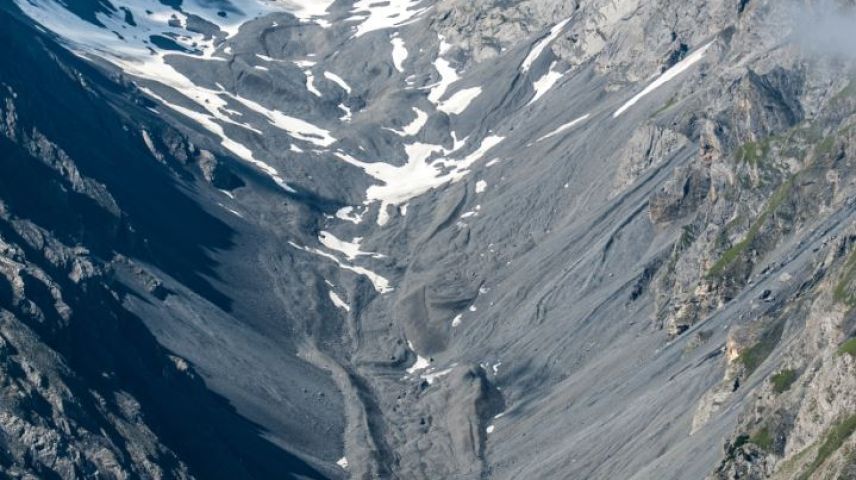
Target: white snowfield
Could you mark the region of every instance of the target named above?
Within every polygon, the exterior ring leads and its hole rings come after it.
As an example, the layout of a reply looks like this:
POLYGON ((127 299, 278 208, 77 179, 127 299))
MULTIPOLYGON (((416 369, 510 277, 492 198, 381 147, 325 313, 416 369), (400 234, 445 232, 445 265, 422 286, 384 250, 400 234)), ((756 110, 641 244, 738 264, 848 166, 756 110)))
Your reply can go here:
POLYGON ((404 72, 404 63, 409 56, 404 40, 397 36, 391 37, 393 66, 400 72, 404 72))
POLYGON ((335 214, 336 218, 356 224, 361 224, 364 212, 356 212, 356 208, 352 206, 347 206, 339 209, 335 214))
POLYGON ((552 88, 564 75, 563 73, 556 70, 557 62, 554 61, 551 65, 549 70, 537 80, 533 83, 533 87, 535 94, 528 104, 530 105, 536 102, 552 88))
POLYGON ((560 35, 562 31, 571 19, 568 18, 552 27, 549 33, 534 46, 521 65, 521 69, 524 73, 528 72, 534 63, 541 55, 548 46, 560 35))
POLYGON ((437 58, 434 62, 435 69, 436 69, 440 76, 439 82, 432 86, 428 96, 428 100, 436 105, 439 105, 441 100, 450 86, 460 78, 456 70, 452 67, 450 62, 443 58, 437 58))
POLYGON ((672 80, 688 69, 703 58, 706 52, 714 42, 710 42, 697 50, 675 65, 662 74, 642 91, 632 98, 618 109, 613 115, 615 119, 634 105, 641 99, 663 85, 672 80))
POLYGON ((430 7, 420 5, 427 3, 422 0, 386 0, 382 1, 372 0, 357 0, 353 5, 351 12, 352 16, 346 21, 356 21, 360 22, 356 27, 354 36, 359 37, 373 31, 396 28, 415 22, 421 14, 427 11, 430 7))
POLYGON ((539 142, 550 138, 560 134, 564 132, 581 123, 590 117, 590 114, 585 114, 561 126, 549 133, 543 136, 537 140, 539 142))
POLYGON ((448 99, 439 103, 437 109, 447 114, 459 115, 467 109, 473 100, 479 96, 482 92, 482 87, 473 87, 458 91, 448 99))
POLYGON ((292 241, 287 242, 292 247, 299 250, 314 254, 323 258, 329 259, 338 265, 341 269, 350 271, 356 274, 364 276, 370 281, 377 292, 383 294, 391 292, 394 290, 387 279, 366 268, 345 264, 334 255, 323 251, 319 249, 299 245, 292 241))
POLYGON ((454 367, 455 366, 448 368, 434 372, 435 371, 430 371, 421 375, 421 378, 426 381, 429 385, 433 385, 436 380, 441 378, 447 375, 453 371, 454 367))
POLYGON ((439 145, 416 143, 405 146, 408 161, 404 165, 398 166, 380 162, 363 162, 341 151, 336 152, 337 156, 344 161, 361 169, 370 176, 382 182, 378 185, 373 185, 366 191, 367 203, 377 202, 381 204, 377 221, 378 225, 385 225, 389 219, 387 207, 401 205, 412 199, 444 184, 457 181, 467 176, 470 167, 505 138, 493 135, 485 138, 476 150, 460 160, 455 160, 444 157, 459 150, 466 143, 462 141, 451 149, 446 149, 439 145), (436 154, 445 155, 432 161, 428 160, 436 154))
POLYGON ((414 346, 411 341, 408 340, 408 348, 416 354, 417 358, 416 362, 410 367, 405 371, 409 374, 412 375, 429 367, 431 362, 417 353, 414 346))
POLYGON ((400 136, 405 137, 414 136, 418 134, 426 124, 429 117, 427 113, 413 106, 412 111, 415 113, 416 117, 411 123, 407 125, 401 130, 387 129, 400 136))
POLYGON ((341 309, 347 312, 350 312, 350 307, 337 293, 330 289, 329 294, 331 301, 336 307, 341 309))
POLYGON ((316 87, 314 83, 314 73, 310 70, 305 70, 306 83, 306 87, 309 92, 318 97, 322 99, 323 95, 316 87))
POLYGON ((322 245, 331 250, 339 252, 345 255, 348 260, 352 261, 361 256, 369 256, 377 259, 384 258, 384 255, 378 253, 362 251, 359 246, 363 238, 355 238, 350 242, 339 239, 329 232, 322 230, 319 234, 319 240, 322 245))
MULTIPOLYGON (((266 108, 254 102, 227 93, 224 89, 215 90, 197 85, 166 62, 167 56, 187 55, 211 61, 224 61, 219 48, 214 46, 213 39, 205 39, 201 34, 185 30, 188 14, 196 15, 216 25, 230 37, 237 33, 241 25, 264 14, 285 10, 306 21, 325 15, 333 0, 291 0, 285 3, 254 0, 231 0, 241 13, 234 12, 224 18, 220 16, 217 4, 202 0, 185 0, 181 12, 164 5, 157 0, 114 1, 133 15, 135 25, 130 25, 124 21, 125 12, 108 15, 99 12, 95 17, 108 28, 102 28, 77 17, 55 0, 14 0, 23 11, 47 29, 59 35, 76 54, 85 57, 97 57, 114 64, 131 76, 161 84, 179 93, 197 108, 193 108, 169 101, 150 88, 141 89, 167 107, 197 122, 204 128, 221 139, 221 146, 235 156, 252 164, 269 176, 286 191, 294 192, 274 167, 254 157, 251 149, 227 135, 223 125, 230 124, 261 135, 259 130, 233 119, 240 116, 240 112, 230 109, 224 97, 232 99, 265 116, 276 127, 284 130, 295 138, 323 147, 329 146, 336 141, 326 131, 306 122, 266 108), (167 36, 192 53, 153 51, 148 38, 152 35, 167 36), (170 22, 174 18, 178 20, 178 26, 170 22)), ((269 57, 256 55, 262 60, 275 61, 269 57)))
POLYGON ((346 81, 339 76, 329 71, 324 71, 324 77, 329 80, 341 87, 349 96, 352 92, 352 89, 346 81))
POLYGON ((262 115, 267 118, 270 124, 286 132, 292 137, 315 145, 321 147, 328 147, 338 141, 330 135, 329 131, 318 127, 310 123, 300 119, 286 115, 279 111, 268 109, 257 103, 248 99, 230 94, 226 94, 251 110, 262 115))

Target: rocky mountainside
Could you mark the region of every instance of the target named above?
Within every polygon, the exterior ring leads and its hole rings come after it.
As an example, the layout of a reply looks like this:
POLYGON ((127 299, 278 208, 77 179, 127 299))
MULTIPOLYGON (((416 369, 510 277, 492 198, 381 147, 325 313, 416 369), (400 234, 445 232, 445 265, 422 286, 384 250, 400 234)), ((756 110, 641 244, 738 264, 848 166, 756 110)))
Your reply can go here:
POLYGON ((0 472, 8 478, 320 478, 800 479, 856 477, 856 94, 856 6, 852 0, 480 0, 8 0, 0 7, 0 335, 0 472))

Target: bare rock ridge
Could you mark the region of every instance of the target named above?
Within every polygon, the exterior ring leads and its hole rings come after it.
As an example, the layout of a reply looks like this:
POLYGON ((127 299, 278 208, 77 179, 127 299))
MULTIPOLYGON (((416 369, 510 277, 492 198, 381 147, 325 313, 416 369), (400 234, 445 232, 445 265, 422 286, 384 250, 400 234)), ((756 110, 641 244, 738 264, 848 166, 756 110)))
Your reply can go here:
POLYGON ((576 0, 286 0, 11 0, 0 5, 0 319, 0 476, 11 478, 212 479, 324 478, 387 479, 803 479, 856 477, 856 129, 856 4, 851 0, 576 0))

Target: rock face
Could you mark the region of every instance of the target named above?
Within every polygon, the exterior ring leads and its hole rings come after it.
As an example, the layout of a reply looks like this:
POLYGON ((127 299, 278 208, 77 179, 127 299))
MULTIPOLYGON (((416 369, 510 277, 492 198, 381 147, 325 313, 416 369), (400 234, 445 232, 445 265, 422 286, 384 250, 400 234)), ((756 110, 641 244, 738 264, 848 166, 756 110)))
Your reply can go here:
POLYGON ((13 0, 0 5, 0 327, 0 473, 11 478, 375 478, 795 479, 853 477, 856 421, 856 225, 856 77, 853 2, 563 0, 403 1, 302 0, 288 1, 13 0))

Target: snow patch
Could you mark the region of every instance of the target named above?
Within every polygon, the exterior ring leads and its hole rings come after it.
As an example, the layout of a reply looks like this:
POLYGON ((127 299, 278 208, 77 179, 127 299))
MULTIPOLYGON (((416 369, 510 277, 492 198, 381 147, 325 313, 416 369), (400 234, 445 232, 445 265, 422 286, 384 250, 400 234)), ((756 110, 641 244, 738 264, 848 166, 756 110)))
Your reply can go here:
POLYGON ((568 130, 589 118, 590 114, 585 114, 561 126, 547 134, 543 136, 537 140, 539 142, 555 136, 568 130))
POLYGON ((430 366, 429 360, 417 354, 417 359, 415 363, 410 367, 406 370, 408 374, 412 375, 420 371, 424 370, 430 366))
POLYGON ((493 135, 485 138, 478 149, 461 160, 442 158, 429 162, 430 158, 436 154, 448 155, 464 145, 456 141, 452 150, 445 149, 441 146, 419 143, 404 145, 408 160, 405 165, 398 166, 380 162, 369 163, 358 160, 340 150, 336 155, 345 162, 362 169, 365 173, 381 182, 383 184, 373 185, 367 190, 367 204, 380 201, 381 205, 377 223, 384 226, 388 220, 387 205, 400 205, 412 199, 444 184, 458 181, 467 175, 471 166, 505 138, 493 135))
POLYGON ((404 72, 404 63, 408 57, 408 52, 406 48, 404 40, 396 36, 391 39, 393 66, 400 72, 404 72))
POLYGON ((347 221, 356 224, 362 223, 362 213, 356 213, 356 209, 352 206, 348 206, 340 209, 335 214, 336 218, 347 221))
POLYGON ((332 302, 336 307, 341 309, 347 312, 350 312, 350 306, 336 293, 332 290, 329 291, 329 296, 332 302))
POLYGON ((476 183, 475 188, 475 193, 480 194, 478 193, 482 193, 487 189, 488 185, 487 182, 483 180, 480 180, 476 183))
POLYGON ((347 20, 361 22, 356 28, 354 36, 359 37, 367 33, 374 31, 400 27, 415 22, 420 14, 427 11, 429 7, 417 8, 424 0, 387 0, 380 2, 376 0, 359 0, 353 3, 352 16, 347 20))
POLYGON ((440 76, 439 81, 431 87, 428 97, 428 100, 437 106, 450 86, 460 78, 456 70, 452 67, 450 62, 443 58, 437 58, 434 62, 434 66, 440 76))
POLYGON ((420 376, 422 379, 426 381, 429 385, 433 385, 434 381, 447 375, 452 372, 454 367, 451 367, 446 369, 435 372, 426 373, 420 376))
POLYGON ((350 242, 339 239, 329 232, 322 230, 319 234, 319 241, 328 249, 342 253, 348 260, 352 261, 361 256, 369 256, 376 259, 384 258, 384 255, 373 252, 360 251, 360 245, 362 238, 355 238, 350 242))
POLYGON ((470 103, 482 93, 482 87, 472 87, 457 92, 448 99, 437 105, 438 110, 442 111, 448 114, 460 115, 462 113, 469 107, 470 103))
POLYGON ((414 136, 420 132, 427 122, 429 117, 425 112, 415 107, 411 108, 417 116, 411 123, 407 125, 401 130, 387 129, 398 135, 403 137, 414 136))
POLYGON ((541 55, 548 45, 558 37, 561 33, 561 32, 571 19, 569 18, 553 26, 548 34, 548 35, 538 42, 533 48, 521 64, 521 68, 524 73, 529 71, 529 70, 534 63, 541 55))
POLYGON ((353 116, 352 113, 351 109, 347 106, 343 104, 340 103, 338 106, 339 109, 343 111, 343 115, 339 118, 339 120, 345 122, 349 122, 351 121, 353 116))
POLYGON ((294 248, 326 258, 336 263, 341 268, 366 277, 372 284, 376 291, 382 294, 388 293, 394 290, 387 279, 365 268, 349 265, 342 262, 335 256, 322 250, 298 245, 290 240, 288 244, 294 248))
POLYGON ((703 58, 706 52, 714 42, 710 42, 697 50, 675 65, 666 71, 639 93, 623 105, 613 114, 613 118, 616 118, 634 105, 642 98, 678 76, 703 58))
POLYGON ((352 90, 348 83, 339 76, 329 71, 325 71, 323 75, 327 79, 333 82, 342 88, 347 94, 351 94, 352 90))
POLYGON ((293 137, 321 147, 328 147, 338 140, 334 139, 328 130, 323 129, 303 120, 286 115, 279 111, 268 109, 253 101, 236 95, 227 94, 232 98, 239 102, 251 110, 267 118, 270 124, 286 132, 293 137))
POLYGON ((535 94, 528 104, 529 105, 533 104, 545 94, 564 76, 564 74, 555 70, 557 62, 553 62, 550 67, 549 71, 536 81, 533 83, 533 87, 535 94))
POLYGON ((322 97, 323 95, 316 87, 314 83, 314 74, 309 70, 305 71, 306 83, 306 87, 309 92, 318 97, 322 97))

